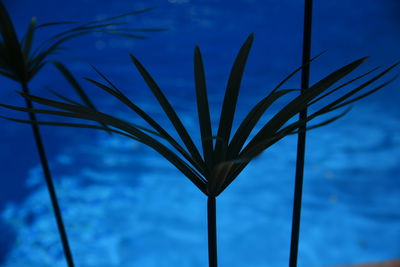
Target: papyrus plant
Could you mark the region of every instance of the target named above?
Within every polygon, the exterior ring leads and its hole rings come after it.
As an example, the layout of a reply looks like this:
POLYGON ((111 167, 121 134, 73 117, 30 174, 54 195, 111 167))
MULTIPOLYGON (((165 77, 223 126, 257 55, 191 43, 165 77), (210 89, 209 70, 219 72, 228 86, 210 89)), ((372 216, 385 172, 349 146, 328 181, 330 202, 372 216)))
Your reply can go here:
MULTIPOLYGON (((85 23, 63 22, 56 22, 41 24, 37 25, 36 18, 32 18, 23 37, 19 39, 13 25, 13 23, 2 1, 0 1, 0 75, 10 79, 18 83, 24 93, 30 94, 29 83, 50 61, 56 67, 67 80, 80 97, 85 106, 95 109, 95 107, 67 68, 60 62, 55 60, 54 56, 60 53, 66 42, 77 37, 95 32, 98 32, 132 38, 143 39, 148 38, 144 35, 136 34, 142 32, 160 31, 164 29, 155 29, 147 28, 141 29, 137 28, 125 27, 127 23, 122 21, 121 19, 152 10, 150 8, 128 13, 121 15, 97 20, 85 23), (50 27, 56 27, 58 26, 69 26, 69 28, 61 31, 36 45, 34 42, 34 38, 37 32, 50 27)), ((69 267, 74 266, 73 259, 62 217, 48 162, 40 132, 37 124, 32 124, 32 128, 43 171, 44 176, 48 190, 65 256, 69 267)), ((27 108, 32 109, 33 105, 31 100, 26 97, 25 102, 27 108)), ((29 112, 29 119, 34 122, 37 121, 35 113, 29 112)))
MULTIPOLYGON (((299 96, 297 89, 281 89, 285 82, 302 68, 297 69, 287 77, 266 96, 261 98, 248 113, 233 134, 232 128, 239 91, 247 59, 253 40, 253 34, 251 34, 241 48, 232 67, 227 84, 217 131, 213 132, 211 123, 205 73, 200 49, 196 46, 194 53, 194 74, 196 93, 198 118, 201 134, 202 154, 198 149, 186 128, 165 95, 149 73, 136 57, 129 56, 179 135, 178 141, 147 113, 134 103, 104 75, 96 70, 103 79, 103 83, 87 78, 87 80, 117 99, 144 120, 148 126, 144 127, 77 103, 66 98, 61 101, 49 99, 21 92, 23 97, 54 109, 34 109, 5 105, 3 107, 26 112, 40 113, 87 120, 107 125, 111 131, 126 136, 151 147, 183 173, 208 199, 209 267, 217 267, 216 210, 216 199, 235 179, 250 162, 255 157, 286 136, 297 132, 300 127, 309 121, 342 108, 381 89, 392 80, 387 81, 365 90, 360 94, 356 94, 374 83, 394 68, 397 64, 381 71, 354 88, 348 88, 351 84, 378 70, 375 69, 335 86, 364 62, 366 58, 356 60, 330 74, 313 85, 299 96), (270 118, 252 138, 251 135, 260 119, 272 104, 282 97, 291 95, 292 99, 270 118), (334 93, 347 87, 344 94, 329 101, 307 116, 305 120, 291 121, 293 117, 306 107, 312 106, 334 93)), ((76 123, 48 121, 37 122, 8 118, 17 122, 107 130, 104 126, 85 123, 76 123)), ((323 126, 345 115, 349 109, 308 127, 307 129, 323 126)))

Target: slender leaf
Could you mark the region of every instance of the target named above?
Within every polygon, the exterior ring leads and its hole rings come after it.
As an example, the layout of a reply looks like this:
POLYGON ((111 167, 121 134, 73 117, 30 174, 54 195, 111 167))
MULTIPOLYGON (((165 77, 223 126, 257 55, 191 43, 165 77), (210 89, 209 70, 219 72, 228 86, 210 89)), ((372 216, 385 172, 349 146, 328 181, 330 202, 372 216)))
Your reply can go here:
POLYGON ((24 59, 19 41, 12 22, 8 13, 4 6, 2 1, 0 1, 0 32, 3 39, 4 47, 6 49, 6 53, 3 56, 7 58, 7 63, 12 66, 14 74, 21 80, 25 80, 24 59))
POLYGON ((75 115, 83 119, 87 119, 106 124, 127 132, 139 139, 145 144, 151 147, 164 156, 179 169, 194 183, 205 193, 205 185, 201 184, 204 180, 199 174, 171 151, 155 139, 146 134, 138 128, 133 125, 122 120, 94 110, 81 106, 77 106, 32 95, 27 94, 20 92, 21 95, 35 102, 53 107, 67 110, 76 113, 75 115))
POLYGON ((149 12, 155 9, 155 7, 150 7, 152 8, 146 8, 139 10, 131 12, 126 13, 119 15, 96 20, 86 23, 85 23, 80 26, 87 26, 106 22, 116 20, 127 17, 144 13, 149 12))
POLYGON ((42 47, 37 48, 33 54, 32 57, 31 61, 31 65, 33 65, 37 64, 41 62, 48 56, 52 54, 65 42, 71 39, 87 34, 94 32, 90 30, 86 30, 88 31, 77 32, 66 36, 60 39, 59 39, 53 43, 48 47, 46 49, 42 49, 42 47))
POLYGON ((58 22, 44 23, 36 26, 36 29, 47 27, 54 26, 66 25, 71 24, 76 24, 76 22, 72 21, 60 21, 58 22))
MULTIPOLYGON (((283 138, 287 135, 292 134, 298 129, 304 125, 311 120, 331 111, 325 111, 321 110, 316 112, 304 119, 290 124, 279 131, 271 138, 266 138, 268 139, 263 140, 256 144, 247 151, 241 154, 242 157, 253 158, 257 156, 261 153, 266 149, 277 142, 283 138)), ((318 124, 325 125, 329 123, 333 122, 347 114, 352 108, 348 108, 338 115, 337 115, 318 124)))
MULTIPOLYGON (((344 95, 333 102, 330 106, 332 106, 344 101, 345 100, 352 96, 363 89, 379 79, 385 75, 390 71, 399 65, 400 63, 396 63, 391 66, 380 73, 371 79, 359 86, 344 95)), ((384 85, 378 86, 380 90, 381 87, 382 88, 393 81, 396 78, 392 78, 389 82, 384 83, 384 85)), ((359 96, 361 97, 356 98, 357 100, 363 98, 364 96, 359 96)), ((372 92, 371 93, 367 93, 365 96, 371 94, 372 92)), ((353 101, 352 101, 348 103, 355 102, 353 101)), ((377 90, 373 90, 374 92, 377 90)))
POLYGON ((270 95, 274 93, 279 89, 290 79, 297 73, 305 67, 310 64, 316 59, 326 52, 327 51, 324 51, 311 58, 310 61, 304 64, 296 69, 283 79, 270 93, 270 95))
POLYGON ((64 100, 64 101, 74 105, 78 105, 77 106, 81 105, 81 104, 75 101, 60 94, 54 90, 53 90, 50 88, 46 87, 47 90, 55 96, 62 100, 64 100))
POLYGON ((36 19, 34 16, 31 20, 31 23, 30 23, 26 34, 23 40, 23 53, 25 58, 27 59, 29 56, 31 49, 34 36, 36 27, 36 19))
POLYGON ((139 139, 138 139, 134 136, 118 130, 104 128, 100 126, 92 125, 88 124, 72 123, 50 122, 46 121, 35 121, 19 119, 1 116, 0 117, 1 118, 8 120, 22 123, 33 124, 41 125, 56 126, 60 126, 71 127, 80 128, 93 129, 100 130, 109 131, 123 135, 130 138, 140 141, 139 139))
MULTIPOLYGON (((129 123, 109 116, 107 117, 102 116, 101 120, 99 116, 95 117, 93 115, 98 111, 92 111, 88 110, 84 111, 85 107, 79 104, 83 109, 80 113, 74 112, 68 112, 53 110, 42 109, 30 108, 20 107, 4 104, 0 104, 2 107, 14 110, 41 114, 54 115, 71 118, 83 119, 95 121, 99 122, 101 125, 105 125, 107 123, 101 123, 102 119, 103 120, 111 121, 103 118, 111 118, 121 121, 130 126, 132 126, 143 131, 159 137, 162 137, 158 133, 139 125, 129 123)), ((107 126, 100 126, 95 129, 101 129, 107 131, 108 128, 111 132, 115 132, 115 130, 113 131, 107 126)), ((64 108, 66 109, 71 111, 71 109, 64 108)), ((97 112, 101 115, 102 113, 97 112)))
MULTIPOLYGON (((128 99, 128 98, 124 96, 124 95, 118 88, 118 87, 113 84, 103 73, 98 70, 95 66, 91 65, 91 66, 99 76, 111 86, 112 87, 108 90, 114 91, 120 95, 118 96, 125 98, 123 99, 128 99)), ((95 84, 98 83, 92 80, 91 82, 95 84)), ((107 86, 104 85, 102 86, 108 88, 107 86)), ((89 81, 92 79, 86 79, 89 81)), ((101 88, 101 86, 97 85, 97 86, 101 88)), ((106 89, 104 88, 103 88, 104 90, 106 89)), ((99 82, 98 84, 100 84, 99 82)))
POLYGON ((223 141, 216 140, 215 151, 215 156, 216 160, 220 161, 225 159, 226 151, 227 149, 236 108, 237 100, 244 70, 248 55, 249 54, 254 37, 254 34, 251 34, 242 46, 240 50, 232 67, 224 97, 223 104, 220 117, 220 121, 218 129, 218 136, 222 138, 223 141))
POLYGON ((196 92, 197 108, 200 127, 201 136, 203 152, 204 159, 209 169, 213 163, 213 147, 212 132, 210 114, 208 100, 206 82, 203 63, 200 49, 196 45, 194 56, 194 71, 196 92))
POLYGON ((45 61, 43 61, 35 66, 34 68, 30 69, 28 69, 27 80, 30 81, 43 67, 47 65, 48 62, 44 60, 45 61))
POLYGON ((44 42, 47 43, 53 41, 59 38, 63 38, 68 35, 73 34, 77 33, 75 32, 97 29, 102 29, 106 30, 108 26, 115 26, 127 24, 125 22, 121 22, 105 23, 106 22, 113 21, 127 17, 143 13, 148 12, 154 9, 155 8, 146 8, 141 10, 126 13, 121 15, 114 16, 96 20, 81 24, 80 25, 67 30, 55 35, 46 41, 44 42))
POLYGON ((192 165, 196 167, 198 171, 204 175, 206 174, 206 170, 204 165, 194 160, 191 155, 189 155, 182 146, 172 138, 159 124, 135 104, 129 100, 129 98, 122 94, 122 92, 117 88, 100 72, 96 70, 113 88, 113 89, 105 85, 88 78, 84 78, 88 81, 92 83, 98 87, 104 90, 116 98, 132 110, 143 119, 160 134, 160 136, 166 140, 186 158, 192 165))
POLYGON ((57 41, 58 39, 62 39, 66 37, 67 36, 76 34, 84 32, 87 33, 98 32, 102 32, 108 28, 118 26, 124 25, 128 24, 124 22, 120 22, 118 23, 111 23, 95 25, 88 26, 84 26, 80 25, 76 27, 67 30, 50 37, 50 38, 44 41, 41 45, 42 46, 49 43, 57 41))
POLYGON ((370 71, 368 71, 368 72, 358 76, 356 78, 349 80, 351 81, 346 82, 339 86, 331 90, 319 97, 312 101, 308 104, 309 106, 332 94, 342 88, 364 77, 370 74, 378 69, 379 68, 375 68, 370 71))
MULTIPOLYGON (((221 187, 219 193, 223 192, 237 177, 240 173, 247 165, 250 161, 256 157, 268 148, 286 136, 292 134, 296 132, 295 130, 306 124, 309 121, 325 113, 316 112, 312 115, 308 116, 305 120, 298 121, 289 125, 271 137, 266 138, 240 154, 239 159, 241 159, 242 163, 236 165, 234 169, 232 169, 228 176, 230 177, 225 180, 223 185, 221 187)), ((346 115, 350 110, 350 108, 343 112, 314 126, 310 126, 311 129, 323 126, 333 122, 342 117, 346 115)))
MULTIPOLYGON (((143 133, 138 135, 142 137, 140 138, 135 135, 131 135, 115 130, 111 131, 127 136, 135 140, 138 140, 143 143, 149 146, 159 153, 176 167, 194 184, 206 195, 206 186, 203 178, 197 174, 198 173, 194 170, 177 156, 173 152, 157 141, 143 133)), ((66 126, 84 128, 98 129, 102 129, 102 127, 83 124, 60 123, 46 122, 36 122, 3 117, 3 118, 15 121, 24 122, 24 123, 43 124, 57 126, 66 126)))
POLYGON ((68 69, 65 65, 58 61, 52 61, 52 63, 59 71, 64 77, 75 91, 81 99, 86 106, 96 110, 96 109, 92 102, 84 90, 77 81, 73 75, 68 69))
MULTIPOLYGON (((52 63, 59 71, 64 77, 75 91, 81 99, 86 106, 94 110, 98 110, 96 108, 84 90, 77 81, 73 75, 68 69, 65 65, 58 61, 52 61, 52 63)), ((101 124, 104 128, 108 128, 105 124, 101 124)))
POLYGON ((153 79, 147 71, 137 59, 132 55, 130 55, 133 62, 145 81, 167 116, 175 128, 178 134, 192 156, 195 160, 202 164, 204 164, 202 159, 196 147, 184 126, 176 113, 167 99, 164 95, 161 90, 153 79))
POLYGON ((287 94, 297 90, 291 89, 281 90, 269 95, 256 104, 253 108, 247 115, 238 128, 228 147, 228 159, 236 157, 240 151, 257 123, 268 108, 277 100, 281 97, 287 94))
POLYGON ((309 102, 322 93, 338 81, 343 78, 350 73, 360 65, 368 58, 364 57, 349 64, 339 69, 318 82, 293 100, 277 113, 255 136, 244 149, 244 151, 249 147, 261 140, 267 138, 271 136, 283 125, 291 118, 306 107, 309 102))
POLYGON ((350 107, 338 115, 335 116, 331 118, 325 120, 319 123, 312 125, 308 126, 303 130, 296 130, 291 132, 290 134, 298 134, 299 132, 313 130, 311 129, 316 129, 329 124, 343 117, 350 112, 352 108, 350 107))
POLYGON ((161 32, 168 31, 168 29, 166 28, 129 28, 125 29, 120 29, 121 31, 128 32, 161 32))
MULTIPOLYGON (((352 103, 372 94, 385 87, 394 81, 399 76, 396 76, 394 77, 388 81, 378 86, 371 90, 370 90, 363 94, 359 96, 347 101, 337 105, 332 108, 329 109, 331 110, 335 110, 344 106, 346 106, 352 103)), ((337 103, 341 101, 334 101, 332 104, 332 105, 337 103)), ((349 97, 350 97, 349 95, 346 99, 349 97)))
POLYGON ((19 81, 19 77, 15 76, 14 74, 7 71, 0 70, 0 75, 2 75, 13 80, 18 82, 19 81))
POLYGON ((115 35, 123 37, 138 39, 145 40, 149 39, 149 37, 148 36, 140 35, 129 33, 124 32, 120 31, 112 30, 103 30, 102 33, 108 34, 115 35))

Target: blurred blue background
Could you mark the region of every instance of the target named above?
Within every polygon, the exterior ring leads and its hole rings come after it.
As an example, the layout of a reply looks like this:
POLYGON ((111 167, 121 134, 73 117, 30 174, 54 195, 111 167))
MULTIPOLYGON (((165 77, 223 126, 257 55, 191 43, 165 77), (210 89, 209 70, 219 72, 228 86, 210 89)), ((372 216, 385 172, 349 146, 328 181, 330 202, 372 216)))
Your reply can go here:
MULTIPOLYGON (((152 74, 176 108, 189 132, 198 140, 199 134, 196 118, 193 77, 193 49, 196 44, 200 45, 204 59, 211 105, 215 121, 218 117, 229 70, 239 48, 251 31, 256 35, 244 77, 236 123, 262 97, 289 73, 301 64, 303 1, 239 0, 195 0, 99 1, 89 0, 51 1, 5 0, 5 4, 21 37, 33 15, 41 23, 64 20, 87 21, 154 6, 158 9, 127 19, 132 27, 168 28, 166 32, 152 33, 150 40, 138 40, 95 34, 68 42, 68 50, 60 57, 80 79, 100 110, 112 112, 135 122, 140 120, 116 101, 84 81, 81 77, 98 78, 88 64, 93 64, 106 74, 133 100, 160 120, 164 120, 162 112, 129 60, 128 53, 136 55, 152 74)), ((99 132, 78 129, 41 127, 55 180, 77 266, 207 266, 206 199, 188 180, 153 151, 128 139, 99 132)), ((400 258, 400 124, 399 91, 400 81, 396 80, 387 88, 357 103, 349 115, 335 123, 309 133, 308 139, 299 266, 326 266, 400 258)), ((288 263, 296 139, 291 136, 276 145, 251 164, 218 200, 218 235, 221 266, 284 266, 288 263)), ((0 157, 0 266, 65 266, 30 127, 2 120, 0 126, 1 149, 0 157)), ((400 2, 396 0, 338 0, 334 1, 315 1, 312 54, 327 50, 311 67, 311 81, 315 82, 344 64, 367 55, 371 57, 357 73, 379 66, 387 66, 400 59, 400 2)), ((32 82, 31 89, 34 93, 48 96, 45 86, 76 98, 64 79, 49 65, 32 82)), ((19 86, 1 77, 0 102, 23 106, 23 101, 15 92, 19 86)), ((55 28, 37 35, 37 44, 60 28, 55 28)), ((286 88, 299 88, 299 76, 286 83, 286 88)), ((1 109, 1 115, 25 116, 1 109)))

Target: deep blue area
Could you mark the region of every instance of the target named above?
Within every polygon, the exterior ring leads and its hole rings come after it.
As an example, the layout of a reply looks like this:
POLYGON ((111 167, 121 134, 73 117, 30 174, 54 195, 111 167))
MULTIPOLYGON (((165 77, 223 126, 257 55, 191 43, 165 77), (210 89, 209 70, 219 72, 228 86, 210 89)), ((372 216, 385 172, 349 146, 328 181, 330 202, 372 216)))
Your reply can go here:
POLYGON ((12 244, 15 240, 15 234, 9 228, 6 224, 1 221, 0 222, 0 233, 2 233, 0 237, 0 243, 2 244, 0 247, 0 263, 3 263, 7 254, 9 252, 10 248, 9 244, 12 244))
MULTIPOLYGON (((30 18, 35 15, 40 23, 62 20, 88 21, 104 15, 108 16, 153 5, 159 7, 151 13, 132 19, 133 27, 156 27, 169 28, 167 32, 152 34, 152 38, 146 41, 138 40, 124 41, 120 38, 101 36, 84 37, 70 42, 71 49, 62 57, 76 73, 82 76, 96 77, 88 64, 93 64, 109 75, 128 94, 138 100, 151 102, 148 90, 134 90, 145 87, 129 61, 126 53, 134 53, 149 69, 169 96, 193 101, 192 68, 193 45, 199 44, 202 49, 211 93, 218 97, 222 96, 230 65, 238 48, 249 33, 255 32, 255 41, 243 86, 251 96, 263 94, 301 63, 302 1, 287 0, 283 1, 250 0, 232 1, 223 0, 215 1, 163 1, 159 0, 143 1, 94 1, 90 0, 58 1, 43 1, 14 0, 4 2, 9 10, 19 34, 25 30, 30 18)), ((378 65, 388 65, 400 59, 400 33, 400 2, 396 0, 375 1, 338 0, 334 1, 316 1, 314 13, 313 55, 325 50, 329 51, 312 67, 312 82, 349 61, 367 55, 371 56, 366 70, 378 65)), ((0 155, 0 211, 9 203, 21 203, 36 189, 25 186, 31 169, 39 164, 29 127, 1 120, 0 129, 1 150, 0 155)), ((89 143, 98 138, 100 134, 87 131, 42 127, 48 158, 54 162, 56 157, 67 149, 71 149, 83 143, 89 143)), ((363 102, 383 105, 389 114, 400 116, 398 105, 400 83, 398 79, 388 88, 363 102)), ((64 81, 48 66, 32 83, 32 92, 46 94, 42 88, 47 85, 73 97, 64 81)), ((22 101, 14 91, 18 86, 1 77, 0 102, 22 105, 22 101)), ((0 263, 14 240, 14 234, 0 220, 0 263)), ((110 110, 115 109, 108 97, 88 86, 88 90, 97 102, 110 110)), ((375 187, 373 194, 398 188, 398 180, 384 179, 383 184, 375 187)), ((327 191, 354 192, 354 186, 344 180, 330 186, 327 191)), ((77 169, 99 164, 82 160, 72 165, 77 169)), ((399 177, 399 167, 386 170, 385 177, 399 177)), ((54 175, 69 173, 73 170, 56 169, 54 175)), ((44 38, 53 32, 44 32, 36 38, 44 38)), ((298 80, 294 79, 288 86, 298 86, 298 80)), ((16 114, 1 110, 0 115, 16 114)), ((350 176, 364 175, 356 170, 350 176)))

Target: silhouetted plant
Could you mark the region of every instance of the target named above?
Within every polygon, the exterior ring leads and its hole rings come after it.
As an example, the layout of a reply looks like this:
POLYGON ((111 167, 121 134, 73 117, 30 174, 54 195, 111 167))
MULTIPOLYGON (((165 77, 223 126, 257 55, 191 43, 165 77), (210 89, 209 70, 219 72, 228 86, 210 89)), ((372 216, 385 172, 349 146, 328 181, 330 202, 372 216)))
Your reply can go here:
MULTIPOLYGON (((19 93, 27 99, 57 109, 36 109, 19 107, 3 104, 1 106, 15 110, 89 120, 107 125, 109 129, 103 126, 84 123, 77 123, 46 121, 31 121, 12 118, 6 118, 14 121, 27 123, 107 130, 129 137, 154 149, 181 171, 196 187, 208 197, 208 217, 209 267, 217 267, 216 210, 216 199, 235 179, 253 158, 286 136, 297 132, 308 121, 346 106, 377 91, 391 82, 392 79, 376 86, 357 96, 354 95, 372 84, 399 64, 394 64, 341 96, 335 98, 302 120, 291 122, 290 119, 300 112, 343 88, 378 70, 374 69, 333 88, 334 84, 346 77, 364 62, 366 58, 358 59, 328 75, 294 98, 276 113, 254 136, 250 137, 260 119, 272 104, 282 97, 300 91, 296 89, 281 89, 284 83, 297 73, 302 67, 298 68, 281 82, 265 97, 255 104, 242 121, 231 138, 232 126, 245 65, 253 40, 253 34, 251 34, 241 48, 231 69, 222 106, 217 134, 213 136, 208 100, 204 67, 200 49, 196 46, 194 52, 194 73, 198 116, 201 135, 202 153, 200 153, 178 115, 156 82, 136 57, 130 55, 131 59, 175 129, 183 144, 173 138, 159 123, 133 102, 104 75, 95 69, 103 79, 104 83, 87 78, 92 83, 117 99, 142 118, 152 129, 146 128, 80 104, 63 97, 63 101, 53 100, 21 92, 19 93), (161 143, 166 141, 170 146, 161 143)), ((313 125, 309 126, 305 130, 322 126, 330 123, 345 115, 349 109, 313 125)))
MULTIPOLYGON (((85 105, 95 110, 94 106, 68 69, 60 61, 49 61, 49 57, 54 55, 62 49, 62 45, 67 41, 74 38, 94 32, 98 32, 132 38, 141 39, 145 39, 148 37, 134 32, 142 32, 161 31, 165 29, 156 29, 146 28, 142 29, 122 28, 126 23, 119 21, 123 18, 152 10, 150 8, 80 24, 73 22, 55 22, 38 25, 35 18, 32 19, 24 36, 19 40, 10 17, 2 1, 0 3, 0 74, 19 83, 24 93, 29 94, 30 92, 28 85, 29 83, 47 63, 52 62, 54 65, 68 81, 78 94, 85 105), (73 25, 72 27, 52 36, 48 39, 42 42, 37 48, 33 50, 33 42, 36 31, 49 27, 62 25, 73 25)), ((58 228, 68 266, 74 266, 73 260, 56 194, 43 143, 38 125, 32 123, 32 128, 41 163, 58 228)), ((33 107, 31 100, 26 98, 25 100, 27 108, 32 109, 33 107)), ((32 122, 37 120, 34 113, 29 112, 29 118, 32 122)))

